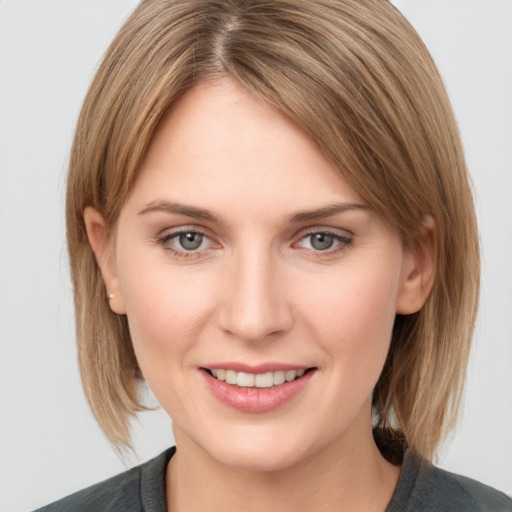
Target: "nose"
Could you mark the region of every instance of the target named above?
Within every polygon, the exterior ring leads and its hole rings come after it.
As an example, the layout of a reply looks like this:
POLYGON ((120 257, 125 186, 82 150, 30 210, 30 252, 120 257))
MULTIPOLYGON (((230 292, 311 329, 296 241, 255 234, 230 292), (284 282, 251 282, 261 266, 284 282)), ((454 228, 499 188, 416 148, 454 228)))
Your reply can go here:
POLYGON ((220 327, 226 332, 242 340, 249 342, 256 342, 274 338, 290 329, 293 321, 292 309, 287 297, 286 279, 283 270, 274 256, 254 248, 234 257, 234 263, 227 268, 225 274, 226 279, 223 284, 222 301, 219 313, 220 327))

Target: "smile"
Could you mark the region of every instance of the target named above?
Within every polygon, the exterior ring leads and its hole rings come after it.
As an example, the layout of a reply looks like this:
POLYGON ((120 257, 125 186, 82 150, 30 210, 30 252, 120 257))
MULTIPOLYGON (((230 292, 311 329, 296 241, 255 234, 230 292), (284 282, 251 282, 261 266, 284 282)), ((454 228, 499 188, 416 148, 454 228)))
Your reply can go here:
POLYGON ((278 408, 301 394, 305 388, 309 387, 310 383, 317 372, 317 368, 280 369, 273 371, 265 371, 271 368, 258 368, 259 373, 221 368, 209 368, 203 367, 201 372, 207 387, 216 398, 226 405, 243 412, 254 413, 264 413, 278 408))
POLYGON ((281 385, 286 382, 290 382, 303 376, 306 371, 305 369, 283 371, 285 370, 262 373, 258 373, 238 372, 234 370, 218 369, 211 369, 209 373, 219 381, 224 381, 228 384, 244 387, 269 388, 281 385))

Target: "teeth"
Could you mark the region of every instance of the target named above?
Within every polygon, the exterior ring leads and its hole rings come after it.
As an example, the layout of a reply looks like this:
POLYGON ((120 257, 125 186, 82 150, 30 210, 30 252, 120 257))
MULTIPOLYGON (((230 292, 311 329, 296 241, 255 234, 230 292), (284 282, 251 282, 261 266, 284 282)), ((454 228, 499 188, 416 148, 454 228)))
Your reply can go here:
POLYGON ((229 384, 236 385, 240 387, 247 387, 268 388, 288 382, 292 381, 304 375, 305 369, 297 370, 269 372, 262 374, 255 374, 244 372, 237 372, 233 370, 217 369, 210 369, 212 375, 219 380, 225 381, 229 384))
POLYGON ((233 370, 226 370, 225 379, 225 381, 229 384, 236 384, 237 382, 237 372, 236 372, 233 370))
POLYGON ((285 372, 285 379, 287 382, 291 381, 295 379, 297 375, 297 372, 293 370, 292 370, 285 372))
POLYGON ((273 386, 273 375, 272 371, 264 374, 256 374, 255 379, 255 387, 264 388, 268 388, 273 386))
POLYGON ((273 373, 273 384, 275 385, 279 385, 284 383, 285 381, 285 372, 283 371, 277 371, 273 373))
POLYGON ((242 372, 238 372, 237 377, 236 384, 241 387, 253 387, 255 382, 255 375, 253 374, 242 372))

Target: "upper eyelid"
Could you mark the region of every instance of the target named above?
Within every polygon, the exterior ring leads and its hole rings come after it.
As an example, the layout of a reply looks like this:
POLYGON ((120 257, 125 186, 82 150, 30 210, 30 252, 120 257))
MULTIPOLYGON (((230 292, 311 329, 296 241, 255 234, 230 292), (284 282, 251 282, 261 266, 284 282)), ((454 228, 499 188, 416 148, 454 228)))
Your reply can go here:
POLYGON ((354 234, 353 232, 344 228, 325 227, 317 226, 312 226, 301 229, 295 236, 298 240, 309 235, 318 233, 327 234, 349 238, 353 238, 354 234))
POLYGON ((181 230, 171 231, 167 233, 163 233, 162 235, 158 236, 158 239, 162 241, 169 241, 178 237, 181 235, 190 233, 197 234, 208 240, 210 244, 214 244, 215 242, 213 238, 209 235, 199 230, 183 229, 185 230, 181 230))
POLYGON ((157 234, 158 237, 171 237, 186 233, 196 233, 209 238, 212 239, 214 238, 211 233, 207 230, 203 228, 196 226, 191 225, 189 226, 182 226, 173 228, 167 227, 159 231, 157 234))

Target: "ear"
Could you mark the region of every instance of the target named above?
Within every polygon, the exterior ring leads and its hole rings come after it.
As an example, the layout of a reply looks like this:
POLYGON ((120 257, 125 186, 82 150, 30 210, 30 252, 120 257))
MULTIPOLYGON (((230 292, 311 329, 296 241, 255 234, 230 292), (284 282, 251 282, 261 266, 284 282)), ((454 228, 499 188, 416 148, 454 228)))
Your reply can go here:
POLYGON ((84 221, 87 233, 89 243, 93 251, 102 275, 106 290, 105 300, 108 300, 110 306, 113 311, 118 314, 126 314, 125 306, 122 296, 116 267, 112 251, 108 229, 108 226, 102 215, 93 207, 86 207, 84 214, 84 221))
POLYGON ((397 301, 396 313, 405 315, 414 313, 420 310, 427 298, 433 286, 436 273, 436 256, 437 252, 436 241, 436 228, 434 220, 431 216, 427 216, 424 220, 422 228, 422 238, 414 247, 404 253, 404 258, 401 281, 397 301))

